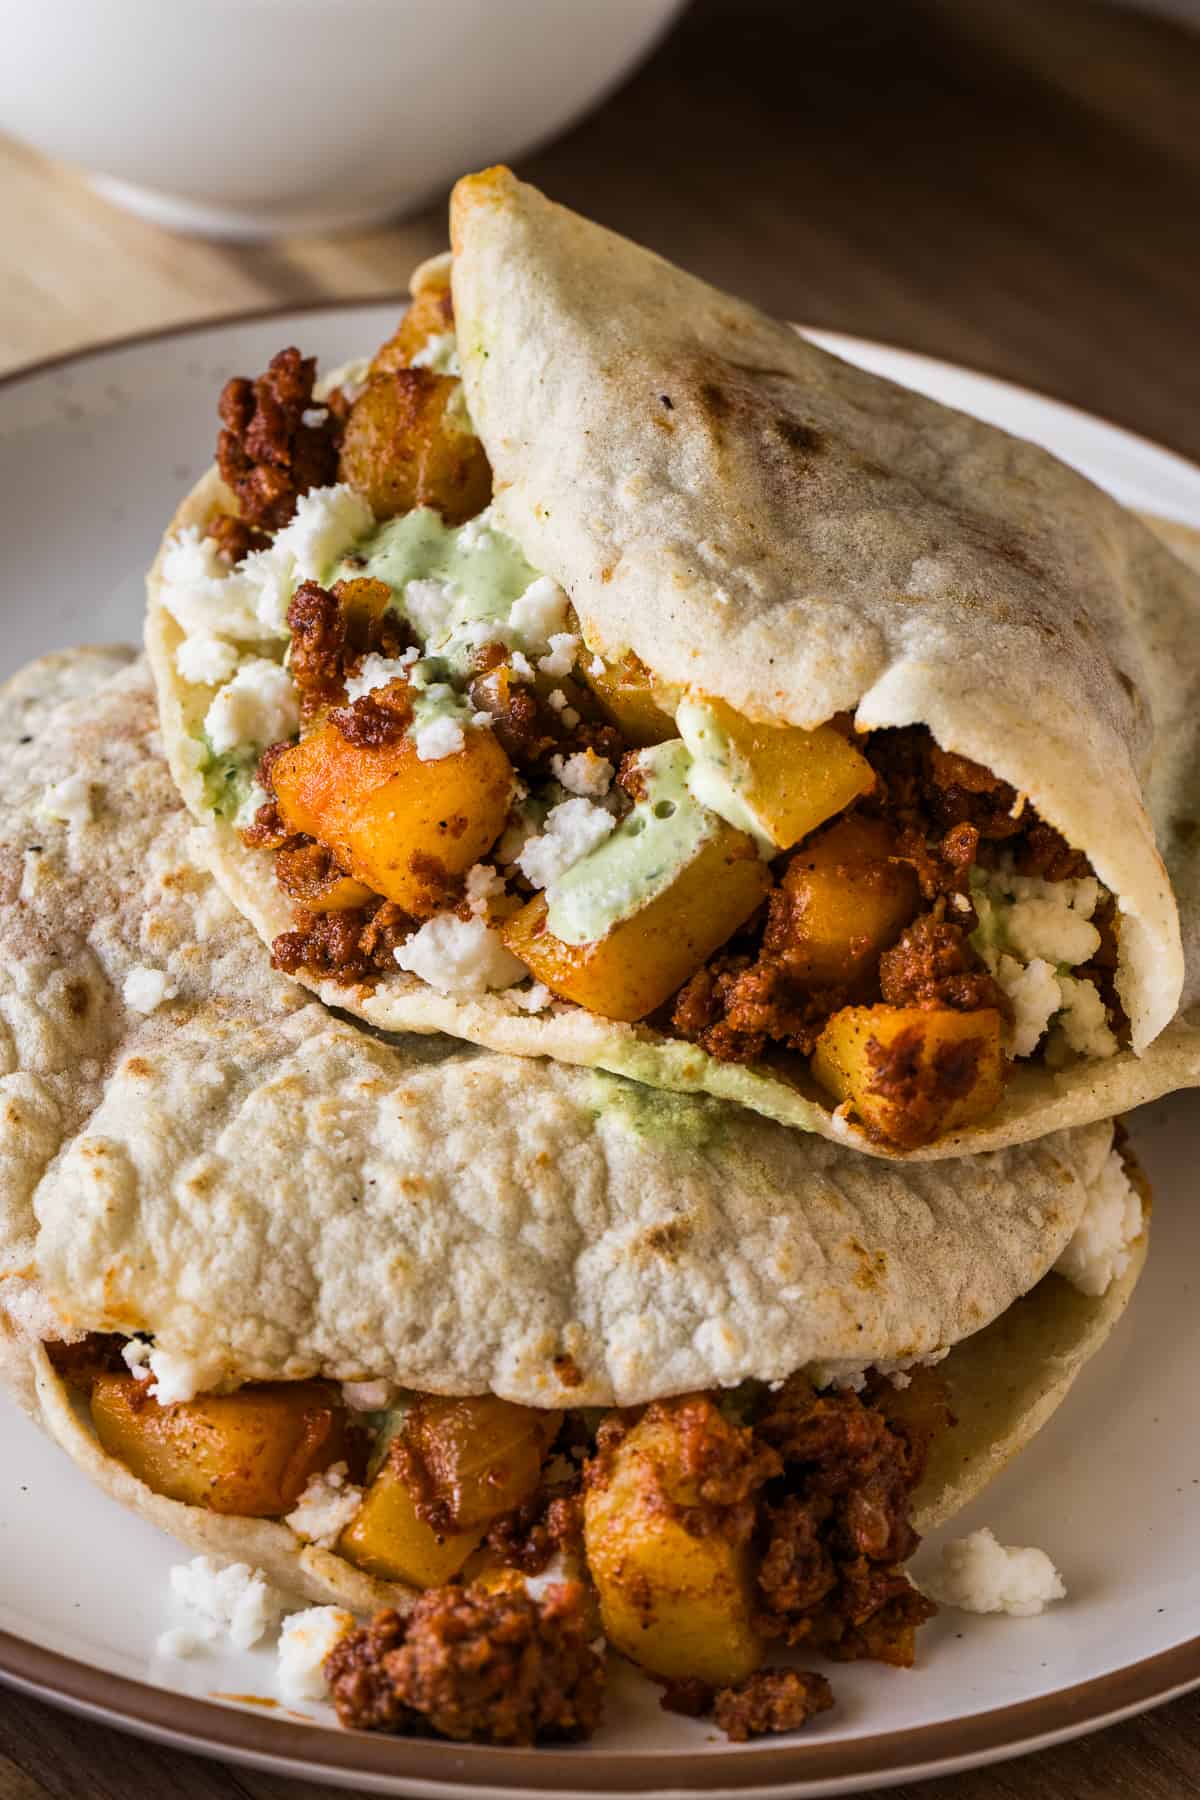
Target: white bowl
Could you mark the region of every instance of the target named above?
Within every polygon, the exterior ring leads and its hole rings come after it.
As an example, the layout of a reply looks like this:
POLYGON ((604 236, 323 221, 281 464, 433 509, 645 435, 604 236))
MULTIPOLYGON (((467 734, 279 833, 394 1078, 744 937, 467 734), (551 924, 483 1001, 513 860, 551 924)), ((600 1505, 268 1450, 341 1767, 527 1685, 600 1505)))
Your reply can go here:
POLYGON ((168 227, 237 239, 361 226, 420 206, 463 172, 514 156, 563 129, 631 69, 679 10, 684 0, 0 0, 0 126, 49 155, 83 167, 106 196, 168 227))

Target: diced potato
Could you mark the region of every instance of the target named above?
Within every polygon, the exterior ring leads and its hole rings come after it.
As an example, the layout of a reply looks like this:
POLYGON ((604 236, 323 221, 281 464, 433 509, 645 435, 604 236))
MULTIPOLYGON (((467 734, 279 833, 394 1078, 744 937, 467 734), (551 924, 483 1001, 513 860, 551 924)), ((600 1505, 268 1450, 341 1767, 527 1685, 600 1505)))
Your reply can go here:
POLYGON ((441 1586, 455 1577, 484 1537, 485 1527, 481 1525, 460 1533, 440 1533, 417 1514, 414 1496, 404 1477, 403 1466, 390 1454, 368 1489, 359 1511, 338 1539, 338 1552, 369 1573, 385 1579, 404 1581, 421 1588, 441 1586))
POLYGON ((219 1513, 255 1517, 279 1517, 293 1509, 311 1476, 347 1458, 350 1445, 348 1416, 335 1387, 320 1381, 251 1385, 229 1395, 210 1395, 161 1407, 134 1376, 102 1375, 95 1380, 91 1398, 91 1416, 100 1444, 158 1494, 219 1513))
POLYGON ((370 1573, 424 1587, 439 1585, 456 1576, 481 1541, 490 1521, 527 1498, 537 1485, 545 1452, 561 1425, 561 1414, 516 1406, 493 1397, 441 1399, 425 1395, 415 1406, 366 1494, 362 1507, 339 1541, 339 1550, 370 1573), (419 1514, 409 1475, 410 1459, 424 1472, 423 1495, 445 1506, 450 1529, 439 1531, 419 1514))
POLYGON ((465 1527, 488 1521, 525 1499, 536 1487, 545 1453, 562 1425, 562 1413, 517 1405, 489 1395, 463 1398, 423 1397, 412 1410, 404 1432, 448 1506, 456 1524, 465 1527))
POLYGON ((512 765, 489 729, 466 726, 464 749, 441 759, 421 762, 411 734, 382 745, 355 745, 332 723, 327 723, 279 757, 271 772, 279 810, 289 831, 307 834, 327 846, 342 869, 416 918, 427 917, 444 906, 448 889, 487 851, 505 827, 513 783, 512 765))
POLYGON ((770 934, 767 948, 784 961, 792 979, 815 986, 850 985, 873 973, 882 951, 890 946, 916 913, 920 896, 916 875, 908 864, 888 860, 895 847, 893 834, 883 822, 852 815, 838 822, 792 857, 780 886, 780 928, 770 934))
POLYGON ((453 329, 453 307, 448 281, 445 285, 437 284, 423 287, 414 297, 392 337, 383 344, 372 359, 371 374, 382 373, 409 366, 413 358, 431 338, 441 335, 453 329))
POLYGON ((546 900, 539 895, 502 928, 507 947, 554 993, 604 1017, 628 1021, 641 1019, 665 1002, 751 915, 771 888, 771 875, 748 836, 724 825, 709 838, 668 889, 597 942, 583 945, 567 944, 548 931, 546 900))
POLYGON ((482 446, 461 415, 460 380, 421 368, 403 368, 373 376, 350 409, 341 446, 338 476, 362 495, 380 521, 422 506, 434 507, 450 525, 460 525, 484 509, 491 499, 491 470, 482 446))
POLYGON ((984 1119, 1000 1103, 1007 1067, 1002 1045, 1003 1021, 998 1010, 967 1011, 879 1006, 846 1008, 834 1014, 820 1035, 812 1061, 813 1074, 838 1101, 846 1101, 868 1130, 886 1142, 906 1150, 924 1146, 951 1131, 984 1119))
POLYGON ((583 677, 608 716, 631 747, 640 748, 661 743, 677 735, 675 723, 671 716, 657 704, 647 668, 631 652, 621 663, 604 666, 602 673, 595 673, 590 664, 594 659, 583 657, 583 677))
POLYGON ((751 723, 722 700, 704 697, 679 708, 679 728, 694 756, 719 750, 737 797, 753 816, 758 828, 780 849, 789 848, 874 786, 875 776, 864 756, 837 730, 825 724, 813 730, 751 723))
POLYGON ((754 1596, 752 1552, 749 1543, 735 1543, 718 1529, 698 1536, 689 1531, 675 1509, 695 1505, 699 1497, 685 1471, 671 1402, 653 1407, 618 1444, 606 1469, 594 1469, 585 1496, 585 1539, 588 1566, 597 1588, 605 1635, 617 1649, 656 1675, 671 1678, 693 1677, 720 1687, 750 1675, 762 1659, 763 1645, 753 1626, 754 1596))

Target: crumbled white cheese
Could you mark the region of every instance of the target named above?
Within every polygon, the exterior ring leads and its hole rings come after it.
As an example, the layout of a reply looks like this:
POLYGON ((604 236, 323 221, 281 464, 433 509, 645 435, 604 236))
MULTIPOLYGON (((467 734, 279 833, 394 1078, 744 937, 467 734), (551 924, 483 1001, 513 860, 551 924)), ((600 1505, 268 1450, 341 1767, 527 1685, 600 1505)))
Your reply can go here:
POLYGON ((127 972, 123 983, 122 992, 125 1005, 136 1012, 148 1015, 167 1000, 174 997, 177 990, 163 971, 142 965, 136 965, 127 972))
POLYGON ((572 866, 607 837, 614 828, 615 819, 605 808, 580 795, 550 809, 541 834, 528 839, 515 860, 518 867, 534 887, 542 889, 550 887, 572 866))
POLYGON ((1002 1612, 1019 1618, 1040 1614, 1048 1603, 1066 1597, 1065 1584, 1047 1554, 1039 1549, 1000 1545, 991 1530, 986 1527, 943 1547, 939 1571, 922 1582, 923 1590, 941 1604, 976 1613, 1002 1612))
POLYGON ((244 1650, 256 1644, 281 1617, 285 1609, 283 1600, 270 1586, 264 1573, 244 1563, 234 1563, 222 1567, 214 1558, 199 1556, 187 1563, 172 1566, 169 1577, 172 1592, 182 1603, 227 1633, 234 1648, 244 1650))
POLYGON ((1041 878, 1018 876, 1004 866, 975 875, 972 893, 980 924, 971 939, 1014 1006, 1008 1050, 1016 1057, 1030 1056, 1053 1024, 1046 1061, 1059 1063, 1072 1053, 1100 1058, 1114 1055, 1119 1045, 1107 1021, 1104 1003, 1094 983, 1066 972, 1091 958, 1101 945, 1100 933, 1091 921, 1102 893, 1094 877, 1052 883, 1041 878))
POLYGON ((1071 977, 1064 974, 1058 978, 1063 1007, 1055 1023, 1055 1037, 1060 1035, 1066 1048, 1080 1055, 1093 1058, 1104 1058, 1115 1054, 1120 1046, 1107 1021, 1107 1014, 1102 997, 1092 980, 1071 977))
POLYGON ((213 1642, 217 1635, 217 1627, 209 1621, 197 1621, 195 1628, 183 1627, 169 1628, 160 1634, 155 1641, 155 1655, 173 1659, 183 1659, 191 1656, 204 1645, 213 1642))
POLYGON ((864 1363, 844 1359, 810 1365, 808 1372, 813 1384, 819 1388, 831 1387, 858 1392, 862 1391, 870 1374, 884 1376, 896 1389, 904 1389, 911 1385, 913 1369, 934 1366, 944 1360, 949 1353, 948 1346, 918 1357, 906 1359, 875 1359, 864 1363))
POLYGON ((354 1411, 369 1412, 385 1411, 391 1406, 395 1393, 394 1385, 383 1378, 358 1382, 342 1382, 341 1389, 346 1405, 354 1411))
POLYGON ((420 726, 413 735, 418 759, 424 762, 438 761, 462 751, 465 745, 465 735, 462 724, 456 719, 447 715, 441 715, 420 726))
POLYGON ((1111 1151, 1074 1234, 1056 1263, 1055 1270, 1085 1294, 1096 1298, 1106 1292, 1112 1281, 1123 1275, 1130 1262, 1130 1247, 1143 1230, 1143 1208, 1140 1196, 1130 1182, 1118 1150, 1111 1151))
POLYGON ((568 632, 554 633, 550 636, 550 652, 539 659, 537 664, 538 670, 549 677, 560 678, 570 675, 579 649, 580 640, 577 635, 568 632))
POLYGON ((192 1400, 204 1385, 204 1371, 199 1363, 186 1357, 156 1347, 150 1350, 148 1365, 154 1381, 154 1396, 161 1406, 192 1400))
POLYGON ((277 1684, 282 1697, 295 1701, 323 1699, 329 1692, 323 1666, 325 1659, 339 1640, 355 1627, 354 1615, 341 1608, 325 1604, 292 1614, 283 1621, 277 1648, 277 1684))
POLYGON ((1011 1053, 1015 1058, 1029 1056, 1036 1048, 1061 1002, 1059 980, 1052 965, 1041 958, 1036 958, 1026 966, 1013 957, 1006 954, 1000 956, 995 972, 997 981, 1011 1001, 1013 1009, 1011 1053))
POLYGON ((475 994, 509 987, 529 974, 524 964, 508 951, 499 932, 477 916, 464 921, 451 913, 442 913, 428 921, 394 952, 397 964, 444 994, 475 994))
POLYGON ((257 748, 291 737, 299 727, 299 709, 297 693, 289 672, 270 659, 255 657, 242 662, 231 680, 218 690, 206 713, 204 729, 213 751, 220 755, 242 746, 257 748))
POLYGON ((37 811, 47 818, 70 825, 80 825, 90 822, 93 818, 92 782, 77 772, 47 788, 38 802, 37 811))
POLYGON ((588 798, 601 799, 610 792, 615 772, 612 762, 589 748, 566 757, 554 756, 551 760, 552 773, 568 792, 588 798))
POLYGON ((461 550, 471 552, 490 549, 494 542, 492 528, 494 514, 490 506, 458 529, 458 543, 461 550))
POLYGON ((373 516, 367 503, 349 485, 341 484, 301 494, 292 520, 276 536, 268 548, 248 555, 228 579, 246 591, 253 606, 256 629, 239 632, 208 621, 212 628, 234 637, 288 636, 286 613, 295 588, 305 580, 327 581, 340 560, 373 527, 373 516))
POLYGON ((487 917, 492 901, 503 897, 506 891, 505 881, 494 868, 487 864, 481 863, 473 866, 468 872, 465 882, 465 891, 470 910, 475 916, 487 917))
POLYGON ((364 657, 357 672, 348 678, 346 684, 347 699, 351 703, 369 693, 386 686, 396 679, 407 678, 413 666, 419 659, 420 653, 416 646, 411 646, 398 658, 387 658, 374 652, 364 657))
POLYGON ((362 1502, 363 1490, 348 1480, 348 1464, 343 1461, 311 1476, 294 1509, 287 1515, 285 1521, 297 1535, 327 1548, 332 1548, 340 1534, 356 1515, 362 1502))
MULTIPOLYGON (((258 608, 260 584, 246 575, 246 564, 257 561, 254 556, 232 571, 212 539, 202 534, 198 526, 189 526, 180 531, 165 547, 160 567, 162 603, 187 635, 205 633, 242 642, 253 642, 263 637, 258 608)), ((267 557, 271 552, 259 552, 256 557, 267 557)))
POLYGON ((202 630, 189 633, 180 643, 176 653, 176 662, 179 673, 185 681, 201 685, 217 685, 230 679, 236 670, 239 658, 237 649, 233 644, 209 631, 202 630))
POLYGON ((609 791, 614 775, 613 763, 588 749, 568 756, 554 755, 551 759, 551 771, 560 784, 570 793, 579 796, 600 799, 609 791))
POLYGON ((310 429, 318 429, 325 424, 329 416, 329 407, 317 406, 304 409, 301 415, 301 421, 304 426, 310 429))
POLYGON ((529 681, 533 679, 534 673, 533 667, 526 656, 520 650, 514 650, 510 655, 509 664, 514 676, 522 680, 529 681))
POLYGON ((603 660, 598 654, 592 657, 588 667, 588 673, 594 678, 602 678, 606 672, 606 666, 603 660))
POLYGON ((410 579, 404 587, 404 608, 406 616, 427 645, 439 645, 452 626, 455 609, 459 596, 452 582, 439 577, 410 579))
POLYGON ((554 997, 550 989, 541 983, 534 983, 529 989, 514 992, 512 997, 520 1010, 533 1014, 546 1010, 553 1001, 554 997))
POLYGON ((127 1366, 137 1379, 147 1381, 150 1377, 149 1359, 151 1351, 151 1345, 143 1339, 134 1338, 127 1341, 122 1347, 122 1357, 127 1366))
POLYGON ((565 631, 568 603, 566 593, 548 576, 538 576, 512 606, 509 617, 510 627, 519 634, 527 652, 536 654, 550 651, 552 637, 565 631))
POLYGON ((557 712, 563 713, 568 705, 567 697, 563 690, 556 688, 549 693, 547 700, 550 707, 557 712))

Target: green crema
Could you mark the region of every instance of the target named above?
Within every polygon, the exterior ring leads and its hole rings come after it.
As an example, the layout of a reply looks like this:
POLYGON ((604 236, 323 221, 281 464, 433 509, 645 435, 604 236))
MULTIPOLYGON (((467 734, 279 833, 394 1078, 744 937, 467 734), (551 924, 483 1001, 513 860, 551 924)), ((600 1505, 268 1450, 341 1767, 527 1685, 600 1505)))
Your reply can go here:
POLYGON ((248 798, 252 787, 257 759, 257 751, 242 749, 220 754, 213 751, 206 734, 201 733, 200 738, 205 750, 204 758, 199 764, 199 772, 203 781, 206 805, 219 817, 230 822, 235 820, 248 798))
POLYGON ((489 511, 459 527, 448 527, 436 511, 423 507, 388 521, 359 545, 354 559, 343 561, 336 572, 336 579, 368 578, 384 582, 391 589, 395 610, 405 617, 419 635, 428 655, 438 657, 452 676, 466 677, 474 650, 505 626, 504 638, 520 647, 524 634, 521 602, 539 577, 514 540, 491 523, 489 511))
POLYGON ((547 893, 548 906, 547 925, 552 934, 565 943, 580 945, 596 942, 665 892, 712 838, 725 828, 721 819, 697 801, 688 785, 692 759, 682 740, 673 740, 641 752, 638 759, 647 791, 609 837, 571 866, 547 893))

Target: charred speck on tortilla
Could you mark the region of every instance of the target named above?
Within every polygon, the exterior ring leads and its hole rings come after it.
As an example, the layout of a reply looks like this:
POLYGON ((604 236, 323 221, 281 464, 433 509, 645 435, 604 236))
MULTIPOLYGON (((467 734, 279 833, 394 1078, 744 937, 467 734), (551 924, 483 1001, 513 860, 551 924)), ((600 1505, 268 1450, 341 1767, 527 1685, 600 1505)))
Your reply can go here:
POLYGON ((274 960, 383 1026, 447 1029, 503 1049, 560 1055, 680 1089, 703 1088, 884 1155, 959 1149, 1051 1128, 1031 1110, 1065 1070, 1085 1109, 1087 1064, 1133 1065, 1175 1012, 1182 980, 1178 914, 1139 787, 1155 725, 1144 695, 1156 690, 1127 596, 1194 595, 1194 581, 1138 523, 1046 455, 829 359, 792 333, 551 205, 501 170, 460 183, 453 211, 455 253, 417 271, 412 308, 373 360, 318 394, 314 363, 286 349, 257 381, 232 380, 222 396, 218 472, 187 502, 152 576, 151 645, 174 765, 187 799, 219 834, 212 867, 272 942, 274 960), (522 334, 534 291, 545 300, 545 356, 522 334), (1026 515, 1005 525, 1014 461, 1026 469, 1026 515))

